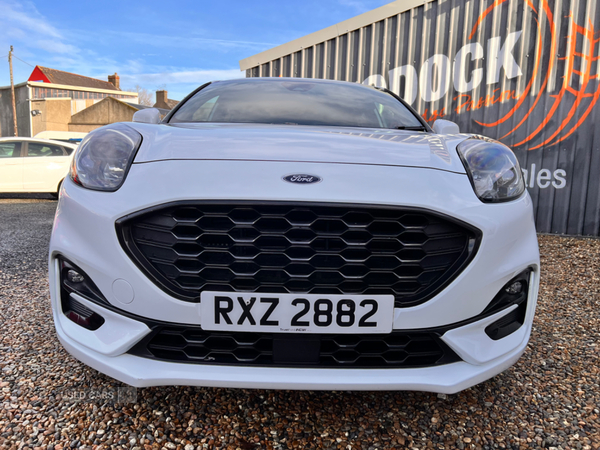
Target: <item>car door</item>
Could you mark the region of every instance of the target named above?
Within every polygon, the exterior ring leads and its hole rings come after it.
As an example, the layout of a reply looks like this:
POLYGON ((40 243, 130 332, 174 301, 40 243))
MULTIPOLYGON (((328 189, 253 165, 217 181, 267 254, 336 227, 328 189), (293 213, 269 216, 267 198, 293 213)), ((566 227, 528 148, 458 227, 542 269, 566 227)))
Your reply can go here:
POLYGON ((26 146, 27 150, 23 162, 23 187, 25 192, 57 192, 59 183, 64 179, 68 172, 70 158, 66 150, 61 146, 49 143, 35 142, 29 141, 26 146))
POLYGON ((23 192, 23 158, 21 155, 21 142, 17 141, 2 141, 0 144, 0 192, 23 192))

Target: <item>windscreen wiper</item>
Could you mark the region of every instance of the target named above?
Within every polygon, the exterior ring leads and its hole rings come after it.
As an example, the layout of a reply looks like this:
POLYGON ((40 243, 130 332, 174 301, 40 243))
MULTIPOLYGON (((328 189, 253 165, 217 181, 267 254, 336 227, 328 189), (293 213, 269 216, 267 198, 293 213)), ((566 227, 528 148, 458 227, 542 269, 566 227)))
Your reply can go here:
POLYGON ((421 125, 422 126, 400 126, 394 128, 400 130, 421 131, 427 131, 425 127, 421 125))

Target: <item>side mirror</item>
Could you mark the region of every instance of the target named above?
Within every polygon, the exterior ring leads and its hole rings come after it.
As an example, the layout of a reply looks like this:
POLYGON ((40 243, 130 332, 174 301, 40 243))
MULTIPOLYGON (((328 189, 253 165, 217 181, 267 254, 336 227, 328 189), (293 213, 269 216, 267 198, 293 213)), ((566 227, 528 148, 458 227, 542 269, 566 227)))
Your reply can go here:
POLYGON ((154 108, 143 109, 138 111, 134 113, 133 118, 133 122, 153 124, 158 124, 160 121, 160 113, 158 109, 154 108))
POLYGON ((454 134, 459 134, 460 132, 459 126, 455 123, 451 121, 441 119, 437 119, 434 123, 432 127, 433 131, 437 134, 443 134, 447 135, 454 134))

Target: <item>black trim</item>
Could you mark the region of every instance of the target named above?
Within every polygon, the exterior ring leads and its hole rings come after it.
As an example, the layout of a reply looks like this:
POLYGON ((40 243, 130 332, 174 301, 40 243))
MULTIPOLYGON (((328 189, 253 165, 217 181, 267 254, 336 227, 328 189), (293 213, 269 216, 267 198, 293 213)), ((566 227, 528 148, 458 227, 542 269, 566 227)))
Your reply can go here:
POLYGON ((61 299, 68 298, 68 295, 73 292, 81 296, 87 300, 91 301, 104 307, 109 307, 113 306, 108 302, 99 289, 93 282, 89 276, 79 267, 66 258, 61 255, 57 255, 57 259, 59 263, 59 273, 61 293, 61 299), (85 281, 76 285, 68 281, 66 274, 70 268, 84 276, 85 281))
POLYGON ((519 329, 525 322, 528 300, 528 295, 530 284, 530 277, 533 269, 529 268, 510 280, 499 292, 485 309, 482 314, 494 314, 517 304, 517 308, 486 327, 485 332, 492 340, 499 340, 511 334, 519 329), (517 281, 521 283, 522 287, 521 292, 514 294, 507 293, 507 288, 517 281))
POLYGON ((386 88, 380 87, 373 87, 378 90, 386 93, 390 95, 400 102, 418 119, 425 129, 425 132, 433 133, 433 130, 420 114, 399 96, 390 90, 386 88))
POLYGON ((519 329, 524 324, 526 313, 526 301, 510 312, 485 328, 485 333, 493 340, 497 341, 511 334, 519 329))
POLYGON ((463 361, 442 339, 436 329, 424 331, 412 330, 401 331, 395 330, 388 334, 308 334, 304 335, 272 333, 208 332, 197 326, 167 326, 152 326, 152 331, 126 353, 135 356, 174 363, 253 367, 346 368, 390 369, 431 367, 463 361))
POLYGON ((91 331, 95 331, 103 325, 105 321, 104 318, 95 312, 90 310, 84 305, 72 298, 68 298, 67 300, 62 302, 63 314, 70 320, 80 326, 91 331))
MULTIPOLYGON (((453 217, 423 208, 380 205, 337 203, 299 202, 228 200, 205 200, 201 201, 178 201, 157 205, 125 216, 118 219, 115 224, 117 236, 124 251, 141 271, 155 284, 165 292, 177 299, 198 304, 200 295, 190 295, 186 292, 178 291, 173 288, 173 284, 149 262, 138 248, 133 239, 129 223, 139 217, 169 208, 185 206, 204 205, 269 206, 320 207, 338 207, 390 210, 395 210, 410 213, 418 213, 435 217, 445 220, 465 229, 472 234, 473 246, 465 249, 459 258, 446 270, 450 275, 441 278, 442 280, 436 287, 414 301, 403 302, 396 300, 395 307, 410 307, 421 304, 434 297, 456 278, 471 262, 478 250, 482 237, 482 231, 473 226, 453 217)), ((241 290, 232 289, 232 292, 241 292, 241 290)))
POLYGON ((59 263, 60 299, 61 311, 68 319, 85 328, 94 331, 101 327, 105 321, 103 317, 85 306, 71 297, 72 292, 89 301, 109 309, 111 306, 88 275, 76 265, 59 255, 57 259, 59 263), (73 283, 68 280, 67 273, 70 270, 74 270, 84 277, 84 281, 80 283, 73 283))
POLYGON ((515 304, 521 304, 527 301, 531 273, 533 272, 533 268, 528 268, 507 282, 504 286, 486 307, 482 314, 494 314, 499 311, 503 310, 515 304), (519 280, 522 284, 522 291, 516 294, 510 294, 505 290, 515 282, 519 280))

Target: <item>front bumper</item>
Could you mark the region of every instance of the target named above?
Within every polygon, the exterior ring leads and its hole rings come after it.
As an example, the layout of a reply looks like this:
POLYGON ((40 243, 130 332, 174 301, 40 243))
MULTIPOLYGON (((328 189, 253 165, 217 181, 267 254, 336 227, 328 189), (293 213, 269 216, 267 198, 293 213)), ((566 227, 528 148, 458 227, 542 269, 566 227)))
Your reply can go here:
POLYGON ((491 340, 485 332, 486 326, 511 311, 506 309, 484 319, 446 331, 441 338, 463 361, 434 367, 392 369, 294 368, 200 365, 167 362, 130 355, 127 351, 152 331, 139 317, 167 323, 201 325, 197 304, 176 300, 151 283, 125 253, 119 243, 115 230, 116 220, 135 211, 181 199, 179 190, 168 186, 180 178, 190 180, 187 200, 193 198, 298 201, 316 200, 294 185, 282 187, 277 176, 274 182, 263 177, 249 193, 213 177, 223 171, 218 162, 179 162, 134 164, 124 186, 116 194, 88 191, 66 181, 57 212, 50 249, 50 281, 54 318, 59 339, 70 353, 91 367, 133 386, 180 385, 289 389, 360 390, 421 390, 445 393, 453 393, 488 379, 514 364, 526 348, 534 315, 539 279, 539 257, 530 200, 527 195, 509 204, 485 205, 475 197, 465 175, 441 172, 429 177, 430 170, 410 168, 344 168, 348 177, 356 169, 366 185, 377 185, 393 176, 394 184, 373 192, 349 189, 335 165, 275 163, 227 163, 229 171, 262 173, 270 170, 283 173, 303 170, 307 173, 317 172, 332 183, 319 201, 370 203, 423 207, 451 216, 473 225, 484 232, 479 251, 468 267, 441 292, 429 301, 414 307, 395 309, 393 329, 398 330, 428 329, 466 321, 480 314, 496 294, 509 280, 528 268, 532 269, 525 322, 518 330, 499 340, 491 340), (57 260, 59 254, 69 259, 88 274, 110 304, 127 314, 111 312, 83 298, 76 299, 92 310, 96 308, 106 322, 96 331, 87 330, 73 323, 61 312, 57 260), (126 299, 123 295, 123 282, 131 288, 126 299), (161 180, 152 186, 145 185, 144 179, 161 180))
POLYGON ((178 364, 141 358, 127 354, 111 357, 93 351, 63 334, 57 326, 60 342, 71 355, 91 367, 120 381, 136 387, 175 385, 232 388, 329 390, 413 390, 452 394, 482 382, 502 372, 514 364, 523 353, 527 344, 527 338, 517 347, 495 360, 483 365, 474 365, 464 362, 460 362, 442 366, 413 369, 319 369, 244 367, 220 366, 196 366, 188 364, 178 364))

